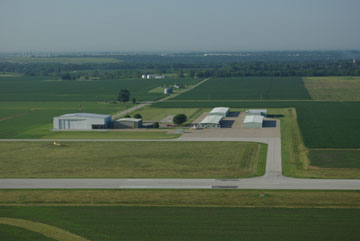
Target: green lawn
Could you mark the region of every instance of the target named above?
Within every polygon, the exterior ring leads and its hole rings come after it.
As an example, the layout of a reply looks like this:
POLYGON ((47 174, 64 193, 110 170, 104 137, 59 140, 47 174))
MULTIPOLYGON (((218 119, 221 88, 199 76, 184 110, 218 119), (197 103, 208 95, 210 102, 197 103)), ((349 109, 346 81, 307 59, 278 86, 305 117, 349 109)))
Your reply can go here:
POLYGON ((303 77, 306 89, 307 89, 312 99, 317 100, 345 101, 360 101, 360 77, 358 76, 355 77, 351 76, 339 76, 334 77, 303 77))
POLYGON ((301 241, 360 240, 360 232, 358 228, 360 222, 360 209, 294 209, 272 208, 216 208, 196 207, 192 208, 184 207, 0 207, 0 215, 6 217, 12 217, 44 223, 63 229, 92 241, 131 240, 141 241, 164 240, 168 241, 185 240, 207 240, 218 241, 229 240, 276 241, 280 240, 293 241, 301 241))
POLYGON ((0 177, 7 178, 21 177, 52 178, 68 177, 81 178, 91 177, 98 178, 229 178, 258 176, 264 174, 267 149, 266 144, 235 142, 60 142, 61 146, 56 146, 51 142, 0 142, 0 177))
POLYGON ((310 150, 309 155, 311 162, 312 165, 317 167, 326 168, 360 168, 360 149, 358 150, 348 150, 344 149, 340 150, 333 150, 335 149, 328 150, 324 149, 320 150, 316 149, 317 150, 310 150))

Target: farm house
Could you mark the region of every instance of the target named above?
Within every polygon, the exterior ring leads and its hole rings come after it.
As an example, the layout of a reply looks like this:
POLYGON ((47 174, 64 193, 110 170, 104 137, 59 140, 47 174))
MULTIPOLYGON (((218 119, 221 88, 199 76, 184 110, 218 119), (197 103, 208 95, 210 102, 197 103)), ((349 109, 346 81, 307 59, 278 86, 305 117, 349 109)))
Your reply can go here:
POLYGON ((213 108, 210 112, 209 115, 212 116, 220 116, 224 117, 228 116, 228 115, 230 108, 226 107, 215 107, 217 108, 213 108))
POLYGON ((250 109, 247 111, 248 115, 258 115, 267 116, 267 110, 265 109, 250 109))
POLYGON ((142 121, 141 119, 131 118, 124 118, 116 120, 113 123, 113 128, 116 129, 120 129, 137 128, 141 128, 142 126, 142 121))
POLYGON ((221 128, 222 121, 223 117, 219 115, 208 115, 210 116, 206 116, 197 126, 197 127, 204 128, 221 128))
POLYGON ((263 124, 263 121, 264 117, 260 115, 247 115, 244 120, 243 123, 243 127, 246 128, 262 128, 263 124))
POLYGON ((61 116, 53 118, 53 129, 59 129, 57 130, 64 129, 83 130, 100 129, 106 129, 111 127, 112 116, 108 115, 97 114, 85 113, 73 113, 71 114, 65 114, 61 116))

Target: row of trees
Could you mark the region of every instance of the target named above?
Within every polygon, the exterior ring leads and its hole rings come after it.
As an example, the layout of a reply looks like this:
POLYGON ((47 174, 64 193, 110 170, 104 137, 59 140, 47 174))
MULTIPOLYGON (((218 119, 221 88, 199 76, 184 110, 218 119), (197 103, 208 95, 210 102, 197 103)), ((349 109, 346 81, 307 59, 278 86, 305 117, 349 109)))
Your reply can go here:
POLYGON ((219 77, 244 76, 338 76, 356 76, 360 75, 360 61, 339 60, 335 61, 313 61, 295 62, 285 61, 281 62, 271 61, 261 62, 257 61, 237 63, 218 63, 214 64, 200 63, 177 64, 173 63, 165 64, 137 63, 121 63, 93 64, 70 64, 48 63, 40 63, 26 64, 20 63, 0 62, 0 72, 14 72, 32 76, 47 75, 53 75, 62 76, 68 73, 74 78, 84 77, 85 78, 95 77, 111 79, 130 78, 140 78, 144 69, 159 73, 175 73, 177 77, 208 77, 212 76, 219 77))

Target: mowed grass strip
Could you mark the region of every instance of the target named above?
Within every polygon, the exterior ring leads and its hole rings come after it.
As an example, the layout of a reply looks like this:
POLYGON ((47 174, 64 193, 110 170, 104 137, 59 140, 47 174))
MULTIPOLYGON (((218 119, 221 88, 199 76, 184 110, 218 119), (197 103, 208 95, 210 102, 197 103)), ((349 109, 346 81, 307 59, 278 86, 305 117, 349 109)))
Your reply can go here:
POLYGON ((267 145, 256 143, 234 142, 60 142, 61 146, 56 146, 51 142, 0 142, 0 177, 5 178, 61 178, 66 177, 83 178, 87 177, 100 178, 230 178, 255 176, 264 173, 267 145))
POLYGON ((328 150, 324 149, 322 150, 310 150, 309 155, 311 161, 311 165, 318 167, 327 168, 356 168, 360 169, 360 149, 356 150, 345 150, 347 149, 339 150, 332 150, 334 149, 328 150))
POLYGON ((320 100, 343 101, 360 101, 360 76, 337 76, 335 77, 302 77, 305 84, 306 89, 308 90, 309 94, 313 100, 320 100))
POLYGON ((189 91, 174 98, 173 100, 306 100, 311 99, 307 91, 301 78, 297 77, 232 77, 230 78, 212 78, 199 86, 189 91))
POLYGON ((360 221, 360 209, 313 209, 261 208, 212 208, 202 207, 198 208, 180 207, 0 207, 0 214, 3 216, 17 218, 25 218, 61 228, 91 240, 112 241, 124 240, 133 241, 154 241, 207 240, 218 241, 228 240, 277 241, 281 240, 294 241, 320 241, 339 240, 356 241, 360 239, 360 232, 358 228, 360 221))
POLYGON ((45 236, 58 241, 88 241, 88 239, 86 239, 77 235, 71 233, 65 230, 46 224, 23 219, 14 218, 0 217, 0 224, 4 224, 17 227, 23 228, 34 232, 39 233, 45 236))
POLYGON ((0 206, 87 206, 175 206, 198 207, 271 207, 302 208, 360 208, 360 191, 322 191, 300 190, 222 190, 218 189, 192 190, 170 190, 162 189, 154 190, 144 189, 92 190, 53 190, 35 189, 33 190, 25 189, 10 190, 0 190, 0 206))

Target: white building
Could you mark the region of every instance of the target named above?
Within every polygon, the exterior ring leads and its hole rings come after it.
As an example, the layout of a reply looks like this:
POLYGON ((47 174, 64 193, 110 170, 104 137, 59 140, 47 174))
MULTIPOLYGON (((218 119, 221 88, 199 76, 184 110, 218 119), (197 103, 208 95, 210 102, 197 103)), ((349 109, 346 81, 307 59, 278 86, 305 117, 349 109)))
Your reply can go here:
POLYGON ((243 123, 243 127, 246 128, 262 128, 263 124, 264 117, 261 115, 247 115, 244 120, 243 123))
POLYGON ((59 130, 62 129, 85 130, 98 129, 103 129, 110 128, 111 126, 112 117, 109 115, 96 114, 86 113, 73 113, 71 114, 65 114, 61 116, 53 118, 53 129, 59 130))
POLYGON ((265 109, 248 109, 250 110, 246 111, 248 114, 249 115, 258 115, 267 116, 267 110, 265 109))
POLYGON ((215 107, 217 108, 213 108, 209 113, 209 115, 218 115, 224 117, 228 116, 228 115, 230 108, 226 107, 215 107))
POLYGON ((119 129, 136 128, 141 128, 142 126, 142 121, 141 119, 131 118, 124 118, 116 120, 113 123, 113 128, 115 129, 119 129))
POLYGON ((142 76, 142 79, 146 79, 147 78, 146 74, 142 74, 141 78, 142 76))
POLYGON ((223 117, 219 115, 207 115, 197 126, 197 127, 204 128, 221 128, 222 121, 223 117))
POLYGON ((147 74, 146 77, 146 79, 162 79, 166 77, 163 75, 151 74, 147 74))

